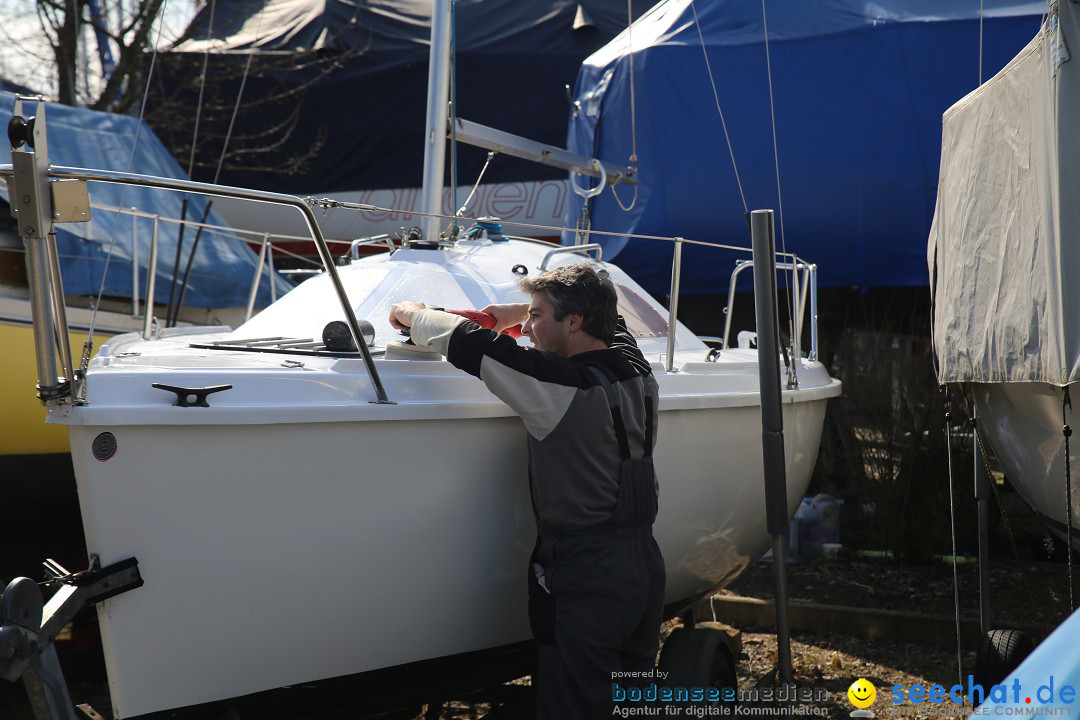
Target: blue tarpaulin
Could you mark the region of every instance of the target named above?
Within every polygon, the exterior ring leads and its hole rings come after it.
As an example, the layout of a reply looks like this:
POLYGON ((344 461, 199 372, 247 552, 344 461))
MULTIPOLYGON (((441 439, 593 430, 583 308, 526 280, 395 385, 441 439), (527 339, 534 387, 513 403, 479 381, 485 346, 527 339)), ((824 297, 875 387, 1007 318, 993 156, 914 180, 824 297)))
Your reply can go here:
MULTIPOLYGON (((774 153, 762 4, 730 0, 699 1, 683 0, 664 0, 583 64, 574 95, 582 105, 570 122, 567 145, 573 151, 627 166, 633 147, 629 45, 632 36, 639 183, 636 204, 624 212, 609 190, 589 202, 592 228, 617 232, 672 236, 749 247, 750 237, 731 155, 734 155, 747 209, 783 209, 777 216, 777 245, 819 265, 821 286, 928 286, 925 249, 934 210, 941 145, 941 113, 979 84, 980 1, 824 0, 769 0, 766 5, 777 145, 774 153), (730 154, 717 107, 717 97, 731 142, 730 154), (705 55, 717 88, 714 98, 705 55)), ((999 71, 1036 33, 1046 3, 984 0, 982 80, 999 71)), ((589 240, 603 244, 605 254, 655 293, 668 292, 672 251, 669 242, 593 236, 589 240)), ((693 294, 725 291, 734 259, 748 256, 688 246, 683 253, 682 290, 693 294)), ((571 228, 581 216, 582 199, 574 195, 565 220, 571 228)), ((626 185, 616 187, 623 206, 629 206, 634 191, 626 185)))
MULTIPOLYGON (((48 149, 51 165, 110 170, 175 178, 187 177, 150 129, 133 118, 50 103, 47 107, 48 149)), ((65 295, 98 295, 110 250, 104 296, 126 298, 132 297, 133 236, 136 240, 141 298, 145 290, 153 220, 94 209, 90 223, 65 223, 56 227, 65 295)), ((231 233, 203 232, 192 264, 184 305, 190 307, 229 307, 246 305, 257 257, 247 245, 231 233)), ((90 199, 93 204, 137 209, 167 218, 180 219, 183 197, 180 193, 103 183, 90 183, 90 199)), ((156 303, 169 302, 179 227, 178 223, 159 222, 156 303)), ((189 196, 187 220, 202 221, 207 204, 202 196, 189 196)), ((0 124, 6 128, 13 110, 14 95, 0 91, 0 124)), ((179 274, 183 273, 197 230, 186 228, 179 274)), ((0 163, 11 163, 9 144, 0 142, 0 163)), ((269 303, 269 284, 264 278, 260 290, 259 304, 269 303)), ((215 225, 226 225, 212 209, 205 221, 215 225)), ((33 115, 37 103, 24 101, 24 114, 33 115)), ((280 294, 288 290, 289 284, 278 277, 280 294)), ((0 192, 7 201, 7 187, 0 184, 0 192)))

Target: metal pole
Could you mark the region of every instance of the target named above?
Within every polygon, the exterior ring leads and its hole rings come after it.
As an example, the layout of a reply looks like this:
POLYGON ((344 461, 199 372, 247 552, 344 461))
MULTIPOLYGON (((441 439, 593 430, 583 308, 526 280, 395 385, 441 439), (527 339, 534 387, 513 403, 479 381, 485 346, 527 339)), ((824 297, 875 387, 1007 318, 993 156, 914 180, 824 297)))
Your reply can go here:
MULTIPOLYGON (((57 390, 58 382, 57 362, 54 348, 55 330, 54 321, 55 313, 52 303, 52 294, 50 288, 50 277, 45 244, 43 240, 24 237, 25 255, 33 318, 35 348, 38 371, 38 390, 57 390)), ((49 404, 46 399, 42 397, 43 404, 49 404)))
POLYGON ((248 302, 244 320, 245 323, 251 319, 253 312, 260 283, 263 266, 267 252, 269 233, 264 233, 263 240, 261 245, 249 294, 248 302))
MULTIPOLYGON (((423 182, 420 199, 420 211, 427 213, 441 213, 444 175, 446 137, 447 133, 447 109, 449 98, 449 58, 451 25, 450 0, 435 0, 432 15, 426 120, 425 124, 423 182)), ((421 226, 424 241, 438 240, 440 218, 422 217, 421 226)))
POLYGON ((816 264, 810 264, 810 294, 811 316, 811 349, 810 360, 815 362, 818 358, 818 304, 817 268, 816 264))
POLYGON ((753 251, 759 375, 762 421, 762 440, 767 529, 773 538, 773 561, 779 677, 782 683, 793 683, 793 678, 787 601, 786 572, 788 519, 779 354, 778 321, 775 284, 776 272, 773 210, 757 210, 750 213, 753 251))
POLYGON ((182 200, 181 209, 181 221, 178 228, 176 252, 174 261, 171 284, 168 302, 165 315, 165 327, 170 326, 170 320, 172 316, 176 290, 179 282, 180 263, 182 258, 182 249, 186 225, 185 221, 188 204, 188 197, 186 194, 182 200))
POLYGON ((681 275, 682 238, 675 237, 675 241, 671 279, 671 288, 669 298, 669 319, 666 367, 667 372, 672 372, 676 339, 677 317, 679 298, 681 275))
POLYGON ((989 498, 991 490, 989 483, 991 482, 984 458, 982 457, 978 435, 978 423, 977 414, 973 408, 974 489, 977 508, 978 551, 980 621, 981 632, 984 636, 990 630, 989 583, 989 498))
POLYGON ((276 273, 274 261, 273 248, 272 243, 268 242, 267 247, 268 275, 271 303, 276 302, 277 298, 276 286, 274 281, 276 273))
MULTIPOLYGON (((132 312, 131 316, 134 318, 138 317, 139 295, 139 284, 138 280, 139 262, 139 258, 137 232, 137 218, 134 214, 131 216, 132 224, 132 312)), ((133 206, 132 211, 136 210, 133 206)))
POLYGON ((45 241, 48 253, 50 277, 50 285, 52 293, 55 324, 55 334, 60 362, 63 372, 63 377, 70 381, 74 381, 74 373, 66 313, 66 307, 55 233, 50 233, 45 241))
MULTIPOLYGON (((11 150, 12 166, 12 181, 9 185, 12 212, 17 214, 18 231, 24 242, 28 284, 32 310, 36 360, 38 372, 38 396, 44 405, 54 405, 60 402, 66 390, 65 383, 58 378, 57 368, 54 294, 50 286, 51 278, 48 242, 48 236, 53 230, 53 211, 49 181, 49 165, 47 141, 45 103, 39 99, 36 106, 36 119, 33 132, 33 150, 13 145, 11 150)), ((17 96, 12 117, 23 117, 23 102, 17 96)))
POLYGON ((724 310, 725 316, 725 321, 723 339, 723 349, 730 349, 729 343, 735 296, 736 283, 739 275, 747 266, 753 266, 752 261, 739 261, 730 278, 728 298, 727 305, 724 310))
POLYGON ((148 264, 148 273, 143 330, 143 340, 149 340, 151 336, 152 322, 155 309, 155 293, 159 222, 159 216, 154 214, 150 253, 148 264))
POLYGON ((802 306, 800 301, 801 287, 797 260, 793 260, 791 267, 792 286, 791 307, 792 319, 791 328, 793 333, 792 344, 792 360, 793 368, 797 368, 801 360, 801 312, 802 306))

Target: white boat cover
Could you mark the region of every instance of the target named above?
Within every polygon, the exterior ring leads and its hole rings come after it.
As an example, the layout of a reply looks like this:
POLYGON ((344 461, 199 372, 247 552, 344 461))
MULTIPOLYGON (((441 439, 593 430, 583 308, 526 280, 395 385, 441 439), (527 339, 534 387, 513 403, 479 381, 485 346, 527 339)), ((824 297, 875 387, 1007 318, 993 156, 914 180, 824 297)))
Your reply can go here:
POLYGON ((1004 69, 944 113, 938 198, 928 245, 928 258, 933 298, 934 343, 940 382, 1045 382, 1063 385, 1080 379, 1080 204, 1080 137, 1080 60, 1070 60, 1070 52, 1080 52, 1080 7, 1075 0, 1056 1, 1038 35, 1004 69))

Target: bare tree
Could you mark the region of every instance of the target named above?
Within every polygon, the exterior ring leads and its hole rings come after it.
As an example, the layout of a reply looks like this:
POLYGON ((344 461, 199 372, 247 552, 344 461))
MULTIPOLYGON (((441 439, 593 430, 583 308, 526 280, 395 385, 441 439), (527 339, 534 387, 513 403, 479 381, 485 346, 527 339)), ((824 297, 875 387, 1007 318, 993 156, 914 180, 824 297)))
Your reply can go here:
MULTIPOLYGON (((206 26, 191 22, 197 0, 0 0, 0 13, 18 21, 0 24, 0 69, 13 73, 13 81, 55 96, 61 103, 120 113, 138 114, 144 94, 150 90, 145 119, 187 171, 202 170, 203 180, 215 177, 222 171, 289 173, 305 170, 305 162, 316 155, 325 144, 321 127, 301 124, 303 102, 308 89, 365 51, 366 47, 343 46, 337 33, 325 39, 324 47, 262 53, 256 50, 222 51, 211 37, 196 51, 179 52, 185 41, 202 41, 206 26), (306 134, 302 151, 283 149, 301 126, 306 134)), ((219 26, 225 27, 259 5, 215 0, 219 26)), ((214 0, 203 0, 200 11, 214 13, 214 0)), ((355 17, 338 32, 348 32, 356 22, 355 17)))
POLYGON ((146 120, 181 163, 190 163, 189 171, 204 180, 217 180, 222 172, 289 174, 308 171, 308 162, 324 148, 326 132, 321 121, 303 110, 309 91, 365 52, 371 39, 353 31, 361 10, 358 4, 351 17, 313 47, 268 48, 258 49, 244 45, 228 49, 228 40, 219 42, 207 35, 209 27, 254 27, 260 36, 260 29, 271 35, 279 31, 250 14, 252 4, 216 2, 217 20, 212 1, 176 41, 174 50, 160 56, 146 120))
MULTIPOLYGON (((82 104, 95 109, 129 113, 141 98, 150 49, 160 38, 166 0, 27 0, 8 0, 5 14, 9 21, 0 25, 0 42, 4 69, 15 76, 11 79, 53 95, 62 103, 72 105, 82 104)), ((190 9, 192 0, 173 0, 173 20, 186 9, 190 9)))

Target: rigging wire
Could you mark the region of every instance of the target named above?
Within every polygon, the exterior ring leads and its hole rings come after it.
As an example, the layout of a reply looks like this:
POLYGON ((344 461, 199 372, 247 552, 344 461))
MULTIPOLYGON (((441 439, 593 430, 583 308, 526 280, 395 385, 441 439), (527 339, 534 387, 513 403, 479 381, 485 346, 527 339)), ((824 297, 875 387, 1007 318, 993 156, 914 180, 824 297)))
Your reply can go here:
MULTIPOLYGON (((329 208, 339 208, 350 209, 368 213, 405 213, 422 217, 431 217, 450 220, 453 216, 440 213, 432 213, 409 209, 384 207, 376 205, 353 203, 322 198, 306 197, 305 201, 312 205, 317 205, 329 208)), ((738 252, 752 253, 752 248, 690 239, 684 237, 662 236, 611 231, 591 230, 592 234, 614 237, 675 242, 738 252)), ((574 233, 578 231, 573 228, 505 220, 499 220, 502 224, 508 226, 551 231, 555 233, 574 233)), ((804 262, 794 254, 785 251, 775 253, 776 257, 789 259, 793 262, 804 262)))
MULTIPOLYGON (((163 0, 158 19, 158 29, 157 38, 154 44, 139 113, 132 144, 127 163, 128 171, 132 168, 145 114, 151 82, 156 64, 156 59, 164 25, 164 18, 168 5, 168 0, 163 0)), ((86 371, 80 366, 89 361, 89 355, 93 345, 93 337, 97 314, 97 309, 100 305, 103 295, 110 265, 116 243, 117 226, 114 225, 113 231, 107 251, 98 291, 91 316, 89 325, 88 336, 83 348, 83 354, 79 369, 86 371)), ((119 196, 118 205, 123 205, 124 188, 122 188, 119 196)), ((80 395, 85 392, 85 383, 81 383, 79 390, 80 395)))
MULTIPOLYGON (((256 53, 252 51, 248 55, 232 113, 213 180, 213 185, 218 183, 224 160, 234 127, 250 70, 253 58, 256 53)), ((257 40, 252 45, 257 45, 262 23, 265 13, 260 12, 254 34, 257 40)), ((189 168, 189 177, 191 172, 189 168)))
MULTIPOLYGON (((784 228, 784 218, 779 165, 778 146, 776 132, 776 125, 769 41, 767 25, 766 0, 762 0, 762 12, 769 95, 771 126, 774 154, 776 182, 778 197, 778 212, 780 229, 781 249, 786 256, 786 246, 784 228)), ((792 303, 791 290, 795 282, 796 264, 792 263, 792 278, 785 286, 785 294, 789 310, 789 334, 793 347, 795 344, 795 334, 794 307, 792 303)))
MULTIPOLYGON (((485 162, 470 193, 462 206, 458 208, 454 216, 455 222, 458 217, 462 217, 474 197, 483 178, 493 158, 497 155, 497 151, 489 151, 485 162)), ((455 206, 456 204, 456 186, 455 188, 455 206)), ((455 179, 455 187, 456 185, 456 177, 455 179)))
POLYGON ((201 117, 210 50, 210 42, 212 38, 215 11, 216 7, 216 0, 210 0, 210 9, 207 36, 207 43, 204 55, 204 61, 200 81, 200 87, 196 112, 194 130, 187 171, 188 177, 192 177, 194 161, 201 117))
MULTIPOLYGON (((200 80, 193 135, 187 170, 188 179, 192 178, 203 103, 210 50, 210 45, 213 35, 213 28, 216 5, 216 0, 211 0, 208 25, 206 47, 204 53, 204 60, 200 80)), ((166 327, 171 326, 169 318, 173 317, 174 299, 179 279, 180 263, 182 255, 185 225, 181 224, 178 235, 177 243, 168 303, 166 309, 166 327)), ((181 220, 186 219, 189 199, 185 193, 181 208, 181 220)))
MULTIPOLYGON (((324 267, 323 263, 312 259, 311 258, 288 250, 279 245, 274 247, 274 252, 279 252, 285 255, 306 263, 320 269, 324 267)), ((337 241, 341 243, 346 241, 337 241)), ((247 243, 251 241, 243 241, 247 243)))
MULTIPOLYGON (((635 175, 637 174, 638 155, 637 150, 636 113, 636 99, 634 69, 634 50, 632 38, 632 27, 633 23, 632 8, 632 0, 627 0, 627 13, 628 17, 627 32, 629 49, 627 53, 629 64, 630 113, 631 127, 631 154, 629 158, 629 163, 635 175)), ((625 212, 631 211, 636 205, 638 198, 639 184, 635 183, 633 187, 633 196, 628 206, 624 205, 617 193, 613 182, 610 187, 613 196, 618 206, 625 212)), ((584 204, 588 205, 588 198, 584 198, 584 204)))
POLYGON ((638 197, 638 192, 639 184, 635 183, 633 187, 633 196, 629 204, 624 206, 615 189, 615 183, 612 183, 609 187, 619 207, 625 212, 629 212, 635 207, 638 197))
MULTIPOLYGON (((220 176, 248 77, 252 61, 255 53, 251 51, 248 55, 225 138, 223 142, 212 184, 217 184, 220 176)), ((166 319, 166 327, 174 327, 179 319, 185 298, 192 266, 201 238, 202 228, 198 228, 187 261, 180 287, 180 294, 175 306, 172 306, 171 297, 166 319)), ((199 109, 201 109, 206 70, 208 65, 209 42, 204 60, 203 84, 200 88, 200 96, 199 109)), ((189 164, 189 179, 191 175, 198 129, 198 118, 192 143, 192 152, 189 164)), ((264 13, 259 12, 254 35, 258 44, 264 13)), ((205 223, 213 205, 213 200, 207 202, 201 222, 205 223)), ((274 273, 272 267, 267 265, 268 280, 273 294, 274 273)), ((213 17, 213 6, 211 7, 210 25, 212 29, 213 17)), ((186 220, 186 204, 182 215, 186 220)), ((180 243, 178 242, 177 256, 180 252, 180 243)), ((151 309, 154 299, 149 299, 151 309)), ((175 269, 174 271, 174 289, 175 287, 175 269)))
POLYGON ((699 21, 694 0, 690 3, 694 16, 694 20, 703 54, 704 59, 718 112, 720 118, 725 139, 731 160, 740 196, 745 213, 749 212, 748 207, 733 151, 733 148, 724 116, 721 108, 716 85, 707 52, 705 43, 699 21))
MULTIPOLYGON (((157 218, 159 222, 178 224, 182 223, 192 227, 201 228, 216 231, 215 234, 225 238, 239 241, 245 243, 260 243, 265 231, 249 230, 230 226, 205 223, 159 215, 134 208, 127 208, 91 202, 92 209, 131 215, 142 218, 151 219, 157 218), (247 239, 241 235, 251 235, 256 237, 247 239)), ((272 237, 281 240, 288 240, 307 241, 312 239, 310 235, 292 235, 281 233, 273 233, 272 237)), ((332 244, 351 245, 352 240, 326 238, 325 243, 332 244)), ((401 213, 412 212, 404 210, 396 210, 395 212, 401 213)))

